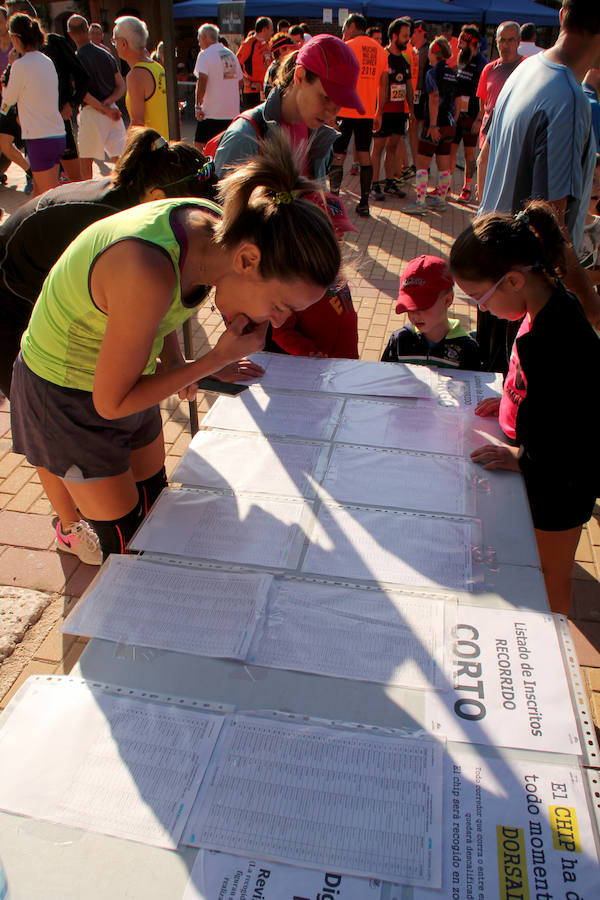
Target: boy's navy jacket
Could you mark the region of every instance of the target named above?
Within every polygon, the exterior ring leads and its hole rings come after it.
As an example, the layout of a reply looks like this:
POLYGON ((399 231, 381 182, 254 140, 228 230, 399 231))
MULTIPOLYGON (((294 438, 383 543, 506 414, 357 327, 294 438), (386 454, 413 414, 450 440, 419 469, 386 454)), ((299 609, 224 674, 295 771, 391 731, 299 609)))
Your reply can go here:
POLYGON ((392 333, 380 361, 432 365, 449 368, 475 370, 481 370, 481 359, 478 344, 465 330, 460 324, 459 320, 449 319, 450 329, 444 338, 433 346, 421 332, 417 331, 410 324, 392 333))

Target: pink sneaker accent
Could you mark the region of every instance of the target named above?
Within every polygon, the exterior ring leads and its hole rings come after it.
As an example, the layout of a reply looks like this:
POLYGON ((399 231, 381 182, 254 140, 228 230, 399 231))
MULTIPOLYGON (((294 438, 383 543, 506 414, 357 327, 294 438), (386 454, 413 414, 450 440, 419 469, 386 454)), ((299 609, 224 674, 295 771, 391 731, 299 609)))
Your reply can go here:
POLYGON ((56 539, 55 544, 58 549, 76 556, 85 564, 98 566, 102 564, 102 553, 97 535, 90 525, 82 520, 71 525, 65 533, 62 529, 59 519, 56 524, 56 539))

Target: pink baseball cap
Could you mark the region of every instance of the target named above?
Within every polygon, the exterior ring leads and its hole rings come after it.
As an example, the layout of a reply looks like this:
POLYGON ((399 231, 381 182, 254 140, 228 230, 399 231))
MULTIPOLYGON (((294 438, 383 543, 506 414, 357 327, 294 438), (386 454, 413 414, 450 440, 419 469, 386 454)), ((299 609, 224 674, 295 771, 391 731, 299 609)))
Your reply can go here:
POLYGON ((365 113, 365 109, 356 90, 359 73, 359 65, 357 57, 349 46, 337 37, 327 34, 320 34, 312 38, 302 46, 298 53, 296 64, 302 66, 319 78, 324 89, 330 99, 338 106, 356 109, 361 116, 365 113))
POLYGON ((422 255, 410 261, 401 276, 396 312, 398 314, 405 312, 417 310, 425 310, 432 307, 442 292, 454 287, 454 281, 447 264, 443 259, 430 255, 422 255))
POLYGON ((327 213, 332 223, 333 228, 337 235, 341 235, 345 232, 360 232, 349 219, 344 204, 338 196, 328 192, 312 192, 302 195, 302 199, 305 199, 316 204, 327 213))

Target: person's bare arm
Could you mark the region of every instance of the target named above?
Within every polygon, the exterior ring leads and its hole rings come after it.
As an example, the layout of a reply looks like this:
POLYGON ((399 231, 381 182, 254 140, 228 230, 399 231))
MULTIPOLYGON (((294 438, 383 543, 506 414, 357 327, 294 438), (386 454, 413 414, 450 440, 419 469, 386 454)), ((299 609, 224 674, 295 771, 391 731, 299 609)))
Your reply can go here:
POLYGON ((590 323, 596 328, 600 328, 600 296, 594 289, 585 269, 580 264, 571 242, 571 238, 565 223, 566 208, 568 197, 550 202, 555 212, 567 243, 566 254, 566 271, 563 279, 565 286, 577 296, 590 323))
POLYGON ((152 86, 149 80, 154 78, 149 71, 139 67, 135 67, 128 73, 126 81, 129 100, 130 116, 130 126, 144 126, 145 122, 145 105, 146 97, 150 95, 152 86))
POLYGON ((120 72, 116 71, 114 73, 114 88, 110 95, 103 100, 103 104, 108 107, 112 106, 118 100, 125 94, 125 82, 120 72))
POLYGON ((94 266, 91 278, 91 293, 95 304, 107 314, 107 326, 97 362, 93 392, 93 402, 99 414, 108 419, 119 418, 145 409, 235 361, 263 348, 267 325, 256 326, 244 316, 237 316, 212 350, 199 359, 169 368, 164 372, 143 376, 159 326, 169 307, 175 286, 175 273, 170 262, 158 248, 149 247, 135 240, 127 240, 113 246, 103 253, 94 266))
POLYGON ((208 80, 208 76, 203 73, 198 74, 195 90, 195 115, 197 120, 200 121, 204 118, 204 114, 201 109, 204 96, 205 96, 206 88, 208 80))
POLYGON ((381 126, 383 109, 389 97, 389 80, 387 70, 382 72, 379 83, 375 114, 373 122, 373 131, 376 132, 380 130, 381 126))

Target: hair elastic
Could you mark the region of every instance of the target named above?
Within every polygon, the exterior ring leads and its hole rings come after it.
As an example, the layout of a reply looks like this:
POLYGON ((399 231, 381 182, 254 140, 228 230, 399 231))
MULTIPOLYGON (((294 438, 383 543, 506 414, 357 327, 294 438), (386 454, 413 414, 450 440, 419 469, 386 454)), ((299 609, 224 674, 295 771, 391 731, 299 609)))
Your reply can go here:
POLYGON ((515 217, 515 221, 521 224, 530 229, 530 221, 528 213, 523 210, 517 213, 515 217))
POLYGON ((275 193, 272 197, 273 203, 277 206, 291 204, 294 200, 294 194, 289 191, 283 191, 275 193))
POLYGON ((160 149, 166 146, 168 149, 168 143, 164 137, 160 136, 155 139, 151 147, 153 151, 160 149))

